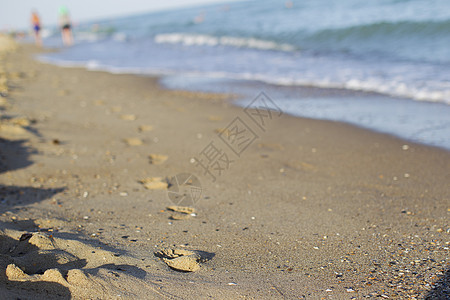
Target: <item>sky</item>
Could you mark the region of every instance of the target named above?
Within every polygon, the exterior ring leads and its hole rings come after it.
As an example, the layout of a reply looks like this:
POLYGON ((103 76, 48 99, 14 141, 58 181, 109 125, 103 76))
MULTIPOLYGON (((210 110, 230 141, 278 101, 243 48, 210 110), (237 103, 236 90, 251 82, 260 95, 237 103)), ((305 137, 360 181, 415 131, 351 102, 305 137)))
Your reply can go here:
POLYGON ((167 0, 163 1, 159 0, 78 0, 74 1, 64 0, 0 0, 0 30, 19 29, 23 30, 30 28, 30 18, 31 12, 34 8, 39 13, 42 24, 50 26, 57 24, 57 16, 58 10, 61 5, 65 5, 69 10, 73 22, 80 22, 108 17, 122 16, 127 15, 174 8, 179 8, 186 6, 225 2, 232 2, 225 0, 167 0))

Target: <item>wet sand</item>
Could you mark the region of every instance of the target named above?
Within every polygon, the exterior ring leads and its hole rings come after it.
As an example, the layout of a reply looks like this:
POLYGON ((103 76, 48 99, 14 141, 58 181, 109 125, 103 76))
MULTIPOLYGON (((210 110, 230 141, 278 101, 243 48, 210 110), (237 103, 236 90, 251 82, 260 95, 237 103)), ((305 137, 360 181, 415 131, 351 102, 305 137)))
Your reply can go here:
POLYGON ((81 298, 197 299, 209 297, 216 299, 322 299, 360 299, 365 297, 397 299, 420 298, 441 299, 449 294, 449 207, 450 153, 444 150, 408 142, 341 123, 296 118, 273 111, 270 119, 266 111, 246 111, 232 105, 230 97, 225 95, 162 90, 154 78, 93 72, 75 68, 61 68, 36 62, 31 58, 37 51, 33 46, 22 46, 17 50, 0 56, 0 74, 8 82, 0 100, 3 108, 0 126, 0 166, 1 294, 22 299, 81 298), (167 207, 176 204, 168 192, 176 192, 172 176, 184 173, 195 175, 202 194, 192 203, 182 202, 196 210, 187 214, 170 211, 167 207), (176 249, 193 251, 189 257, 201 267, 194 272, 180 272, 167 265, 176 249), (206 172, 198 162, 211 166, 206 172), (161 178, 148 185, 147 178, 161 178), (246 133, 238 136, 239 129, 246 129, 246 133))

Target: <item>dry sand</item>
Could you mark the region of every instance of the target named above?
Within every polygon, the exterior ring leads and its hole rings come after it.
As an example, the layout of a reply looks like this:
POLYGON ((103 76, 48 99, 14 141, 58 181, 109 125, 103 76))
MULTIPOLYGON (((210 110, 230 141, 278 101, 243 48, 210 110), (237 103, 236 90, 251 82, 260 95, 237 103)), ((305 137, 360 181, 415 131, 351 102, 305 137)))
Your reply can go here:
MULTIPOLYGON (((217 299, 360 299, 365 297, 397 299, 420 298, 442 299, 449 296, 449 213, 450 152, 412 143, 345 124, 274 115, 261 128, 224 95, 167 91, 161 89, 153 78, 60 68, 35 62, 31 56, 37 52, 32 46, 20 46, 16 51, 2 52, 0 59, 1 102, 0 147, 0 290, 1 298, 39 299, 60 298, 89 299, 198 299, 210 297, 217 299), (175 189, 180 173, 195 174, 187 188, 201 185, 201 198, 193 204, 179 199, 175 189), (238 156, 224 144, 233 134, 233 125, 241 120, 256 133, 234 141, 248 147, 238 156), (210 169, 215 181, 193 159, 212 158, 213 154, 219 163, 210 169), (145 187, 141 180, 152 178, 157 188, 145 187), (176 204, 194 207, 196 211, 167 207, 176 204), (179 272, 175 268, 185 268, 194 272, 179 272), (212 145, 223 152, 215 154, 212 145), (226 166, 219 176, 217 168, 226 166)), ((7 45, 3 36, 0 44, 7 45)))

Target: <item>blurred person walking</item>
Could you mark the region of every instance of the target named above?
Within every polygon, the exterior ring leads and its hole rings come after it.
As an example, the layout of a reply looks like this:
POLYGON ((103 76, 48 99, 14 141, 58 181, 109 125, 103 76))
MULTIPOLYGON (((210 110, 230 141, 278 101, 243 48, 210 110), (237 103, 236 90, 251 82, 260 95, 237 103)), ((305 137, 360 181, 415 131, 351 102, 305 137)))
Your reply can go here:
POLYGON ((34 32, 35 42, 37 46, 41 47, 42 46, 42 42, 41 33, 40 35, 41 28, 40 19, 38 14, 36 10, 34 10, 32 11, 31 20, 31 24, 34 32))
POLYGON ((59 9, 59 23, 61 30, 63 43, 65 46, 69 46, 73 44, 72 27, 69 13, 67 7, 63 6, 62 5, 59 9))

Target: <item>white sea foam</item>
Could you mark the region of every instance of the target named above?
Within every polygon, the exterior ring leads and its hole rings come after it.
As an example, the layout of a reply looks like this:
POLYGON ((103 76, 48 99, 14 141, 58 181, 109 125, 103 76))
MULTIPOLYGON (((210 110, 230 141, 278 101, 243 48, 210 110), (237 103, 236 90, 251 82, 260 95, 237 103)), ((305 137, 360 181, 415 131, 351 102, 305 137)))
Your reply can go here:
POLYGON ((117 32, 119 33, 114 33, 112 37, 113 40, 121 42, 125 42, 127 39, 128 38, 126 34, 121 32, 117 32))
POLYGON ((226 36, 217 37, 209 35, 199 34, 177 33, 171 33, 167 34, 157 34, 154 39, 156 43, 166 43, 181 44, 189 46, 195 45, 200 46, 229 46, 267 50, 293 51, 297 48, 293 46, 285 43, 279 44, 275 42, 253 38, 246 38, 226 36))
POLYGON ((210 72, 206 73, 196 72, 186 72, 185 75, 190 76, 201 76, 217 78, 258 81, 281 86, 308 86, 322 88, 330 88, 345 89, 366 92, 372 92, 402 98, 408 98, 413 100, 420 101, 443 103, 450 105, 450 90, 437 91, 426 88, 408 87, 405 83, 387 82, 383 82, 373 78, 365 80, 352 79, 342 82, 332 81, 326 78, 322 79, 314 79, 310 78, 296 79, 288 77, 272 77, 265 74, 249 73, 240 73, 240 74, 225 72, 210 72))
POLYGON ((332 79, 325 77, 320 78, 316 76, 306 74, 305 77, 274 76, 274 74, 245 72, 209 71, 176 71, 171 69, 161 68, 135 67, 120 67, 101 63, 99 60, 90 60, 83 62, 77 62, 68 60, 52 59, 45 56, 41 56, 37 58, 43 62, 59 65, 65 67, 84 67, 89 70, 100 70, 116 74, 122 73, 133 74, 140 74, 156 76, 160 76, 176 74, 182 74, 186 76, 200 76, 216 78, 259 81, 271 84, 285 86, 309 86, 323 88, 333 88, 344 89, 367 92, 373 92, 401 98, 407 98, 419 101, 423 101, 444 103, 450 105, 450 89, 446 86, 439 83, 428 82, 421 87, 411 85, 401 81, 389 80, 368 77, 363 79, 361 78, 341 78, 339 77, 332 79))

